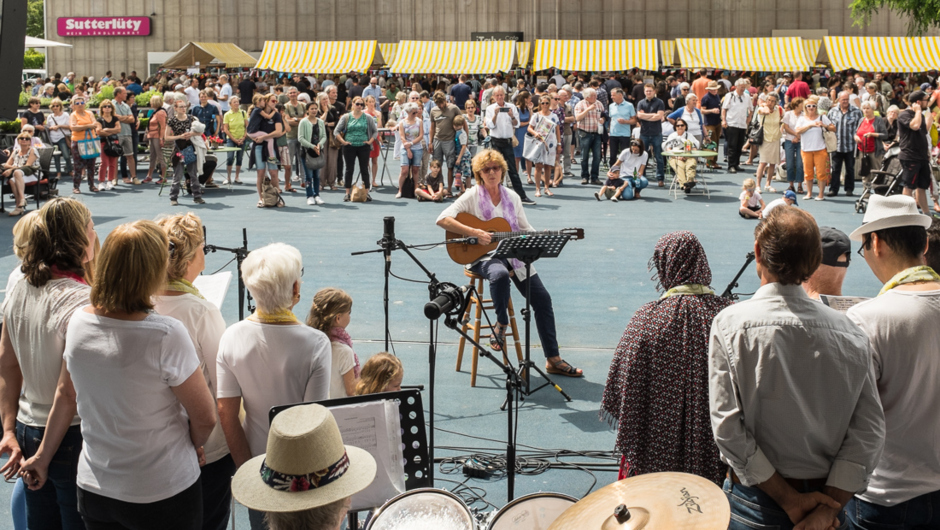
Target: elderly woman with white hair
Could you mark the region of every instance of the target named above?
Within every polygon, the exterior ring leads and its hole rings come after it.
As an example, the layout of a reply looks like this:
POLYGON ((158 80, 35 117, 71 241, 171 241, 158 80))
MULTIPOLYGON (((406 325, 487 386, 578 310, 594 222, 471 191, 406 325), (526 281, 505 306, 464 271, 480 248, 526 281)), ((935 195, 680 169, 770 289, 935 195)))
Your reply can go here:
MULTIPOLYGON (((268 413, 272 406, 327 399, 329 394, 332 352, 330 341, 321 331, 304 325, 291 310, 299 300, 303 267, 301 254, 296 248, 282 243, 274 243, 251 252, 242 264, 243 280, 257 302, 257 309, 250 317, 227 328, 220 341, 217 365, 219 417, 231 455, 237 467, 265 452, 269 426, 268 413), (245 409, 244 421, 239 421, 239 412, 243 402, 245 409)), ((263 529, 263 513, 251 509, 248 514, 252 530, 263 529)))
POLYGON ((878 104, 871 100, 865 100, 861 105, 863 116, 855 133, 855 139, 858 148, 856 152, 856 166, 858 170, 858 176, 862 177, 863 182, 867 184, 872 170, 880 170, 885 151, 884 142, 890 139, 885 118, 874 115, 878 104))

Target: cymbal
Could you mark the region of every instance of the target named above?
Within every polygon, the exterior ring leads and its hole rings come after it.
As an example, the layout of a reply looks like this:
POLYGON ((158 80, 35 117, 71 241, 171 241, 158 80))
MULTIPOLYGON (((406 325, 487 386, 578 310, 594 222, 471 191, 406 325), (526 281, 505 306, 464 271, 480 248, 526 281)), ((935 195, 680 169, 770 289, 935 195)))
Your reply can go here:
POLYGON ((730 519, 730 508, 726 495, 717 485, 706 479, 695 475, 675 472, 664 472, 637 476, 613 483, 589 495, 566 510, 554 521, 549 530, 710 530, 727 529, 730 519))

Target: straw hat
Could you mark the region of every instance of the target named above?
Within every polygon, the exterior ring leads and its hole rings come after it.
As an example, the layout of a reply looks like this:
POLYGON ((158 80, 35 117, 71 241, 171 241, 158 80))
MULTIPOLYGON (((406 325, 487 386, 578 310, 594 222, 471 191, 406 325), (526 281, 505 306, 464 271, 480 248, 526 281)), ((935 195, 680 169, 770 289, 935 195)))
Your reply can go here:
POLYGON ((233 478, 232 491, 235 498, 246 507, 263 512, 290 512, 307 510, 345 498, 366 488, 372 481, 376 472, 376 463, 368 452, 352 446, 344 446, 341 435, 333 415, 321 405, 311 404, 293 407, 278 414, 271 423, 267 443, 267 453, 253 458, 240 467, 233 478))
POLYGON ((706 90, 718 90, 719 88, 719 83, 715 81, 711 81, 706 87, 706 90))
POLYGON ((853 231, 850 236, 850 240, 861 241, 864 234, 884 229, 908 226, 919 226, 927 229, 931 224, 931 217, 918 213, 916 201, 911 197, 900 195, 894 195, 887 197, 876 195, 872 195, 869 200, 868 206, 864 217, 862 226, 853 231))

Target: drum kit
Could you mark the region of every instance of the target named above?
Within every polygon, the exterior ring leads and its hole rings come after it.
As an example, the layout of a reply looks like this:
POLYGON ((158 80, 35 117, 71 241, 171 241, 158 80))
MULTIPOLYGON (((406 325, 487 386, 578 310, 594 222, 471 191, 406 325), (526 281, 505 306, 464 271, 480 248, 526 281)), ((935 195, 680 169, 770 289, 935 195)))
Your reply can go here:
POLYGON ((611 484, 579 500, 559 493, 537 493, 518 498, 489 516, 487 521, 479 523, 465 502, 450 492, 430 488, 416 489, 397 496, 377 510, 368 525, 367 530, 644 530, 715 530, 727 528, 730 520, 730 507, 724 492, 715 484, 704 478, 685 473, 667 472, 631 477, 611 484))

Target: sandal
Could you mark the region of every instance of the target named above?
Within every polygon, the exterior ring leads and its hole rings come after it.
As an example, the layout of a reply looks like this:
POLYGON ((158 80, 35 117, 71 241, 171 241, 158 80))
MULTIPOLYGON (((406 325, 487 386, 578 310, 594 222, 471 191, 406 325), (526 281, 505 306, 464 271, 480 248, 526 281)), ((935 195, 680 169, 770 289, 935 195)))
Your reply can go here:
POLYGON ((497 322, 493 327, 493 334, 490 335, 489 342, 490 348, 496 351, 503 351, 505 343, 505 336, 507 325, 503 325, 497 322))
POLYGON ((297 192, 299 191, 292 187, 288 188, 285 188, 286 193, 287 192, 294 193, 299 193, 297 192))
POLYGON ((551 361, 547 361, 546 367, 546 371, 550 374, 567 376, 568 377, 583 377, 583 371, 570 365, 570 364, 560 358, 558 362, 552 363, 551 361))
POLYGON ((79 188, 73 188, 73 194, 81 194, 81 192, 79 188))
POLYGON ((263 208, 264 206, 264 204, 262 200, 259 200, 257 204, 258 209, 259 208, 263 208))

